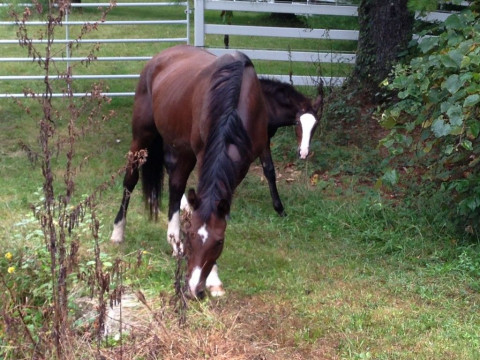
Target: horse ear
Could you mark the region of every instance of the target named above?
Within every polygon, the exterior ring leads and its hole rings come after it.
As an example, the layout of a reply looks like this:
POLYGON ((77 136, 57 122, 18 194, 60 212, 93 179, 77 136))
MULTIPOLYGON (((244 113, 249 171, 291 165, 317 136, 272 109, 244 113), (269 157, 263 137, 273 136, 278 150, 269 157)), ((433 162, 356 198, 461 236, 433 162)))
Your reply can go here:
POLYGON ((324 98, 324 91, 323 82, 321 79, 317 87, 317 91, 318 95, 316 99, 312 101, 312 106, 314 111, 316 115, 320 118, 323 112, 324 98))
POLYGON ((217 206, 217 211, 219 216, 221 217, 225 217, 229 214, 230 210, 230 205, 227 200, 223 199, 221 200, 220 200, 217 206))
POLYGON ((200 201, 197 196, 194 189, 191 189, 188 191, 187 200, 189 204, 194 210, 198 208, 199 207, 199 203, 200 201))

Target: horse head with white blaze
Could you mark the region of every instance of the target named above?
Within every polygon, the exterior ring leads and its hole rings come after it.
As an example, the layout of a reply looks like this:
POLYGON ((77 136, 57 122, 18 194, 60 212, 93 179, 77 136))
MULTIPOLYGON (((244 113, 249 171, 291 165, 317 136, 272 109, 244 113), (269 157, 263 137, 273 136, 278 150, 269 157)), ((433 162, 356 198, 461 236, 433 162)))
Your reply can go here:
POLYGON ((321 81, 320 84, 317 88, 318 92, 318 96, 312 101, 309 99, 305 99, 301 104, 300 108, 299 108, 295 117, 295 130, 298 146, 298 156, 302 159, 306 159, 310 153, 309 149, 311 140, 318 125, 318 118, 320 118, 323 111, 323 104, 324 100, 323 91, 323 84, 321 81))
POLYGON ((318 123, 318 119, 322 116, 324 99, 323 84, 321 80, 317 87, 317 96, 314 100, 310 99, 297 90, 290 84, 273 79, 267 78, 261 78, 260 80, 267 105, 269 116, 268 126, 269 132, 269 140, 273 137, 279 127, 294 125, 298 144, 298 154, 301 159, 306 159, 309 154, 310 143, 318 123))

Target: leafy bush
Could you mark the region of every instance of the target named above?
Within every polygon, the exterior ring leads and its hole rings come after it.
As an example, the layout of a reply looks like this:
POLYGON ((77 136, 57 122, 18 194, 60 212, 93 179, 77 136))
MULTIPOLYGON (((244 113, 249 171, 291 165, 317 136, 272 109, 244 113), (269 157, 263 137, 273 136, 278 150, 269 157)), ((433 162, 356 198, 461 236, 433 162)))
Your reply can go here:
POLYGON ((458 215, 475 219, 480 215, 480 187, 479 176, 480 146, 479 141, 480 127, 479 114, 480 92, 480 25, 476 14, 469 10, 449 17, 445 22, 438 25, 435 36, 424 32, 416 48, 419 55, 406 64, 396 66, 392 82, 385 81, 384 86, 397 94, 399 100, 381 114, 380 123, 392 132, 380 143, 386 147, 394 158, 407 152, 411 155, 407 165, 420 166, 425 178, 439 184, 438 188, 449 194, 456 203, 455 209, 458 215))

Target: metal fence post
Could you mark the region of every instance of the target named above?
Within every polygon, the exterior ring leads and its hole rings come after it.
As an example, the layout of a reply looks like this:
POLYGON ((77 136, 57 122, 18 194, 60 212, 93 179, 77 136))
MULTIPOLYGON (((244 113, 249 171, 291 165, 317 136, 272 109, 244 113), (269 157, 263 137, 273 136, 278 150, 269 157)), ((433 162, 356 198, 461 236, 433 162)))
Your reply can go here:
POLYGON ((194 5, 194 9, 195 13, 194 18, 194 45, 198 47, 204 47, 205 35, 205 27, 204 12, 204 8, 205 0, 195 0, 194 5))

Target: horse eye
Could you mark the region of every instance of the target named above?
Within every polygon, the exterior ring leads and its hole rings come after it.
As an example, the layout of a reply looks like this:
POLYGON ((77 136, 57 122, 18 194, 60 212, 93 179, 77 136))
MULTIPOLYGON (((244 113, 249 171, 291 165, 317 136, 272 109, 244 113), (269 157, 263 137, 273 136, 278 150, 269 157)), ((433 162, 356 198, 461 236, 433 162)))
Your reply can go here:
POLYGON ((218 246, 223 245, 224 241, 224 239, 220 239, 216 241, 216 246, 218 246))

